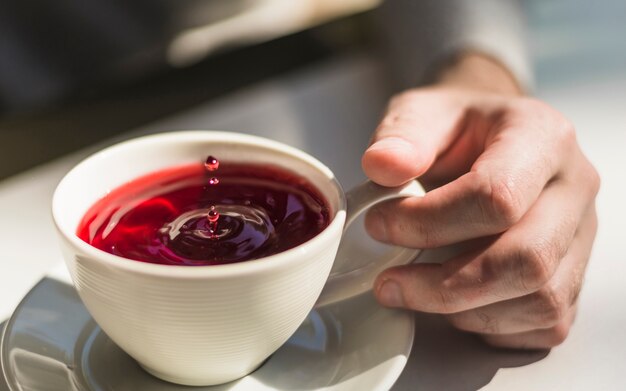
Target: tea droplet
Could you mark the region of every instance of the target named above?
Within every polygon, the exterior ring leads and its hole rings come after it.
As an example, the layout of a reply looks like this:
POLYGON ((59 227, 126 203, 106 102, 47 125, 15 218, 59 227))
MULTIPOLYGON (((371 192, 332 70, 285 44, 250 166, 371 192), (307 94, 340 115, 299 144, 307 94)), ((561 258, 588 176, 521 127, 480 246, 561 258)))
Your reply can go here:
POLYGON ((207 214, 207 219, 209 223, 209 232, 213 235, 217 234, 217 229, 218 221, 220 216, 219 212, 215 209, 215 206, 212 206, 207 214))
POLYGON ((211 177, 213 178, 210 178, 208 183, 210 184, 208 185, 217 185, 219 183, 219 179, 215 177, 211 177))
POLYGON ((204 165, 205 167, 208 171, 213 171, 217 170, 219 166, 219 160, 212 156, 208 156, 206 160, 204 165))
POLYGON ((214 206, 213 205, 210 209, 210 210, 207 215, 209 222, 214 222, 218 221, 219 217, 219 211, 218 213, 214 206))

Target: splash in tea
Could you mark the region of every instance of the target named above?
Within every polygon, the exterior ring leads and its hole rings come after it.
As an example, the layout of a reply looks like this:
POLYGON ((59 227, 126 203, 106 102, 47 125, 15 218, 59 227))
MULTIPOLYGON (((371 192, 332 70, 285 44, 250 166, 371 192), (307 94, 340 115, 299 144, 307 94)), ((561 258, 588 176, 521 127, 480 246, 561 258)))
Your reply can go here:
POLYGON ((256 259, 279 253, 302 244, 317 235, 329 224, 330 214, 327 202, 313 184, 301 177, 282 168, 262 165, 221 162, 210 155, 204 163, 169 168, 140 177, 113 190, 89 209, 78 226, 77 234, 82 240, 106 252, 134 260, 161 264, 194 266, 228 264, 256 259))

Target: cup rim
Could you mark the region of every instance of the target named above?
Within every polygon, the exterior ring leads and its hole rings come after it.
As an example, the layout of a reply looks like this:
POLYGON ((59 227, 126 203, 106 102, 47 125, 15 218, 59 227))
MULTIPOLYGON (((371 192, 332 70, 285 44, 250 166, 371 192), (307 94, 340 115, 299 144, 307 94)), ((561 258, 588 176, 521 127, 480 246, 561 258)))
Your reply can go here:
POLYGON ((346 199, 344 190, 334 174, 329 168, 317 159, 301 150, 278 141, 247 134, 223 131, 203 130, 181 130, 142 136, 134 138, 114 144, 90 155, 71 168, 56 186, 52 199, 52 219, 59 234, 82 254, 97 262, 126 271, 159 277, 195 279, 222 278, 227 276, 257 273, 263 270, 279 268, 283 265, 305 258, 298 255, 317 242, 330 241, 337 231, 342 232, 346 214, 346 199), (228 264, 195 266, 158 264, 139 261, 115 255, 99 249, 83 241, 68 226, 62 226, 58 217, 62 213, 60 197, 68 180, 85 165, 94 160, 106 158, 106 155, 119 150, 133 147, 140 144, 181 142, 179 141, 213 141, 246 144, 275 151, 303 161, 327 177, 339 196, 337 211, 328 225, 318 234, 304 243, 279 253, 252 260, 228 264))

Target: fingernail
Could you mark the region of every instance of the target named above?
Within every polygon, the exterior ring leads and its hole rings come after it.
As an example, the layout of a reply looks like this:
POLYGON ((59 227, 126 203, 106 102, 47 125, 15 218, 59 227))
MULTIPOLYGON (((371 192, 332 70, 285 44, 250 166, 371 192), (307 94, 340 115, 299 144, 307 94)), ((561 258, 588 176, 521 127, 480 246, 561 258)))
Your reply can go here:
POLYGON ((391 280, 385 280, 382 284, 378 292, 378 299, 380 303, 386 306, 395 307, 404 307, 404 301, 401 289, 399 285, 395 281, 391 280))
POLYGON ((377 141, 369 147, 367 151, 393 150, 404 149, 409 149, 413 146, 407 141, 401 138, 397 137, 387 137, 381 139, 377 141))

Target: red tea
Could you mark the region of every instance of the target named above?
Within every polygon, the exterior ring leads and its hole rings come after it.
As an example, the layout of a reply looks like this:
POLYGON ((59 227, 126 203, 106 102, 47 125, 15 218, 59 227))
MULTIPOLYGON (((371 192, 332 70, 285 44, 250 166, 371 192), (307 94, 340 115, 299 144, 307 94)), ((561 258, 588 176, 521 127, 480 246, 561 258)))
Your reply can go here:
POLYGON ((210 156, 205 163, 169 168, 140 177, 113 190, 89 209, 78 226, 77 234, 82 240, 106 252, 134 260, 161 264, 194 266, 228 264, 261 258, 287 250, 305 242, 317 235, 328 225, 330 220, 329 207, 317 189, 305 179, 278 167, 220 162, 210 156))

